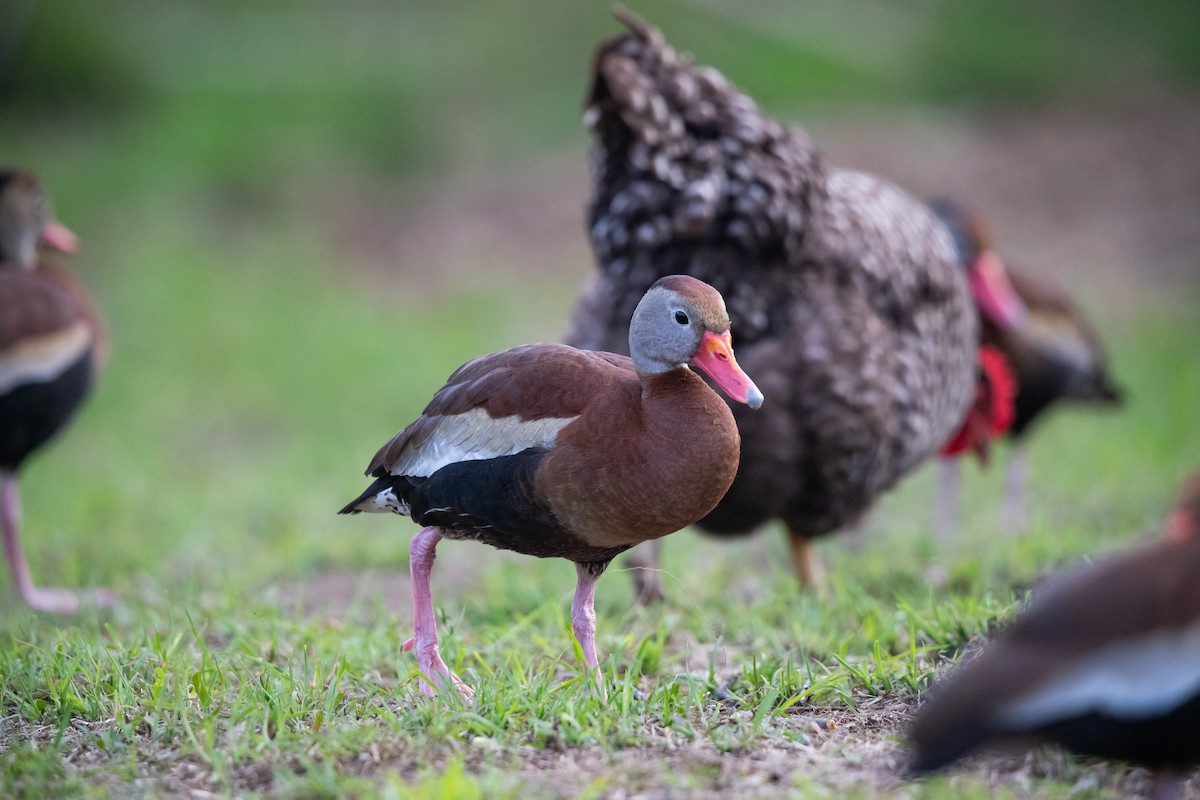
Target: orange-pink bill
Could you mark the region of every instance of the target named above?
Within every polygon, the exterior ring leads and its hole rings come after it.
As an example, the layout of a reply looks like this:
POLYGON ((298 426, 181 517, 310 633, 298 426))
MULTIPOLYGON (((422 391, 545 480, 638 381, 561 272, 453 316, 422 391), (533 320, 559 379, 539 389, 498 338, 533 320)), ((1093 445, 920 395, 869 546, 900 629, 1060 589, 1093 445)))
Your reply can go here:
POLYGON ((717 334, 710 332, 705 333, 699 347, 693 357, 692 362, 707 375, 732 399, 747 404, 753 409, 760 408, 764 399, 763 395, 750 378, 738 365, 734 356, 730 333, 717 334))
POLYGON ((78 242, 77 236, 62 224, 51 219, 44 226, 42 238, 44 243, 53 248, 65 253, 71 253, 75 252, 78 242))

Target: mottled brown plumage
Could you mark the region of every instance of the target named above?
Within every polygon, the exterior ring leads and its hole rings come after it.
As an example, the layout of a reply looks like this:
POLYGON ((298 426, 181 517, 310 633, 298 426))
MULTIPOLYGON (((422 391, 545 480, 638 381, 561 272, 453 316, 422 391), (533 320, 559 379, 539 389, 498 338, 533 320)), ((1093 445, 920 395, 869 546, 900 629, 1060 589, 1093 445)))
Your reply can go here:
MULTIPOLYGON (((718 292, 689 276, 668 276, 655 283, 637 306, 628 335, 632 358, 553 344, 527 345, 477 359, 456 370, 418 418, 389 441, 371 461, 367 474, 376 481, 341 512, 386 511, 407 515, 426 528, 414 540, 412 562, 417 620, 415 642, 425 676, 451 683, 466 697, 471 691, 447 669, 438 655, 427 581, 438 539, 470 539, 533 556, 566 558, 576 562, 579 581, 572 617, 589 672, 597 670, 591 587, 613 557, 637 543, 667 535, 697 520, 712 509, 735 478, 740 440, 728 405, 686 364, 693 363, 734 399, 758 408, 763 397, 734 361, 729 336, 730 320, 718 292)), ((428 681, 422 688, 432 694, 435 683, 428 681)))
POLYGON ((16 475, 26 458, 53 437, 70 419, 90 389, 105 347, 99 320, 84 288, 64 269, 42 260, 38 248, 44 244, 63 250, 74 249, 74 236, 50 218, 44 191, 33 176, 16 170, 0 170, 0 485, 0 518, 7 560, 15 583, 26 601, 37 610, 75 612, 81 603, 112 605, 116 598, 106 591, 81 594, 65 590, 37 588, 32 580, 19 538, 20 514, 16 475))
POLYGON ((1028 739, 1056 742, 1078 753, 1135 762, 1167 773, 1200 764, 1200 591, 1200 489, 1200 472, 1184 486, 1175 514, 1188 513, 1185 528, 1177 523, 1167 540, 1072 571, 1035 592, 1028 609, 984 651, 938 686, 918 714, 911 729, 915 771, 938 770, 987 742, 1028 739))
POLYGON ((725 296, 738 338, 739 357, 771 400, 759 415, 734 411, 742 437, 742 462, 734 486, 701 527, 719 534, 747 534, 773 518, 783 519, 791 533, 798 569, 805 569, 808 539, 831 532, 862 515, 875 498, 945 442, 961 419, 973 392, 977 327, 965 279, 944 228, 922 203, 882 178, 829 165, 802 132, 767 119, 714 70, 696 67, 669 47, 658 31, 622 14, 631 32, 600 45, 595 55, 585 118, 593 133, 593 183, 587 223, 599 267, 578 301, 565 341, 579 347, 610 350, 623 348, 629 314, 645 289, 664 273, 689 273, 711 284, 725 296))

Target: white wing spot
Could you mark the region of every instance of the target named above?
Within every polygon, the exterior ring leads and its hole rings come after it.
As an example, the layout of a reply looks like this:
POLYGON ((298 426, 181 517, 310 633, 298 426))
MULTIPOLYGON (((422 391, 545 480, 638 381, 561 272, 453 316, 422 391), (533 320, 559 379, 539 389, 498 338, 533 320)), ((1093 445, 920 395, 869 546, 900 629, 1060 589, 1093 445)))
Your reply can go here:
POLYGON ((1153 633, 1139 638, 1119 641, 1091 654, 1038 689, 1031 695, 1002 710, 998 715, 999 721, 1016 729, 1025 729, 1094 711, 1122 719, 1141 719, 1166 713, 1200 692, 1200 623, 1187 628, 1153 633))
POLYGON ((442 417, 433 431, 424 442, 401 453, 391 467, 390 474, 425 477, 450 464, 473 460, 484 460, 518 453, 530 448, 549 448, 554 445, 558 432, 577 417, 523 420, 515 416, 492 419, 484 409, 473 409, 465 413, 442 417))
POLYGON ((84 353, 91 342, 91 334, 86 322, 81 321, 63 330, 30 339, 10 350, 0 354, 0 395, 17 386, 28 383, 40 383, 52 381, 60 375, 84 353))

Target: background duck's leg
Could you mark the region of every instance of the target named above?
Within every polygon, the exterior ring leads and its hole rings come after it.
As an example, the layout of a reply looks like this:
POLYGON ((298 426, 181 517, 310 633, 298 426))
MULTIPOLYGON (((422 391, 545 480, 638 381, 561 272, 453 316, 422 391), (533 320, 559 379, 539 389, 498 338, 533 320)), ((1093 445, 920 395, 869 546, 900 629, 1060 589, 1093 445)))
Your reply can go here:
POLYGON ((433 697, 442 686, 453 686, 465 700, 470 700, 475 691, 449 669, 441 658, 438 643, 435 614, 431 598, 430 577, 435 556, 435 549, 442 536, 437 527, 426 527, 415 535, 410 545, 410 561, 414 606, 414 637, 404 644, 403 650, 415 649, 422 675, 420 689, 427 696, 433 697))
POLYGON ((600 692, 600 697, 606 697, 603 677, 599 669, 595 643, 595 626, 594 593, 596 581, 606 568, 609 562, 592 562, 590 563, 576 563, 577 585, 572 606, 571 616, 573 630, 583 652, 585 663, 585 673, 591 676, 600 692))
POLYGON ((3 545, 12 578, 25 601, 35 610, 54 613, 75 613, 83 606, 110 607, 120 602, 114 594, 106 590, 76 592, 64 589, 39 588, 34 585, 29 567, 19 537, 21 511, 16 476, 10 472, 0 473, 0 524, 3 531, 3 545))

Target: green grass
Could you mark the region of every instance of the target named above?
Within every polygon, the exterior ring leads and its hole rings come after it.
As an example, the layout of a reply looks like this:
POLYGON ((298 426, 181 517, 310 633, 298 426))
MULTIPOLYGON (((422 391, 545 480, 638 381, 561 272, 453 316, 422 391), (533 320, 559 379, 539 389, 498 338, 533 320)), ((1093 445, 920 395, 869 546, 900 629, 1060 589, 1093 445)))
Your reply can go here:
MULTIPOLYGON (((415 659, 399 650, 410 626, 408 599, 390 606, 368 588, 333 613, 306 614, 297 599, 314 573, 403 571, 410 525, 395 519, 334 517, 331 512, 362 483, 357 472, 374 447, 414 413, 449 365, 496 343, 494 331, 519 312, 519 297, 483 304, 466 294, 443 299, 440 314, 346 290, 306 262, 314 248, 251 258, 234 285, 211 270, 227 253, 161 252, 150 237, 139 263, 165 262, 153 302, 124 298, 124 267, 105 291, 117 346, 110 369, 82 418, 24 477, 30 552, 39 579, 70 584, 112 583, 130 602, 116 614, 63 620, 29 614, 10 594, 0 632, 0 795, 97 797, 180 792, 189 787, 248 796, 542 796, 653 785, 708 786, 703 763, 666 778, 636 772, 568 777, 565 786, 535 779, 521 764, 557 753, 668 753, 695 746, 741 758, 765 748, 801 747, 813 741, 812 718, 855 719, 878 703, 901 704, 928 683, 934 667, 1012 613, 1025 588, 1053 564, 1128 544, 1157 517, 1200 436, 1192 412, 1200 393, 1195 374, 1178 369, 1200 329, 1187 317, 1131 321, 1114 354, 1123 382, 1144 387, 1151 375, 1174 374, 1170 391, 1136 393, 1120 415, 1074 414, 1052 421, 1035 445, 1035 530, 1023 539, 996 535, 996 475, 968 469, 967 535, 948 551, 936 551, 927 532, 929 474, 920 475, 881 504, 858 550, 824 544, 833 580, 828 598, 799 594, 786 571, 782 537, 772 531, 741 544, 720 544, 686 532, 667 540, 667 607, 652 612, 630 608, 631 586, 617 563, 600 584, 598 636, 612 696, 602 703, 583 686, 570 640, 568 610, 573 574, 566 563, 523 559, 464 543, 445 543, 434 578, 447 662, 478 689, 474 705, 426 702, 417 694, 415 659), (398 320, 424 333, 396 356, 398 320), (270 300, 287 265, 295 270, 284 299, 270 300), (944 565, 947 580, 931 587, 926 570, 944 565)), ((922 796, 974 791, 962 776, 922 788, 922 796)), ((798 796, 822 796, 819 786, 798 785, 798 796)))
MULTIPOLYGON (((102 14, 86 2, 29 5, 35 20, 17 71, 0 76, 0 151, 39 172, 85 247, 73 264, 98 297, 113 339, 113 358, 82 415, 22 476, 27 548, 37 580, 48 585, 111 585, 128 600, 125 609, 67 619, 30 614, 4 581, 0 607, 0 797, 186 796, 193 790, 248 797, 596 797, 645 791, 816 797, 1005 797, 980 770, 915 785, 895 780, 902 715, 937 667, 1014 613, 1028 586, 1057 565, 1128 545, 1154 526, 1200 443, 1195 292, 1165 302, 1154 294, 1102 326, 1130 403, 1121 413, 1062 413, 1035 437, 1033 531, 1019 539, 1002 534, 996 514, 1001 470, 965 469, 964 536, 944 547, 928 533, 934 476, 926 469, 878 506, 856 548, 837 540, 820 545, 833 578, 827 598, 796 591, 779 531, 728 544, 684 532, 666 540, 664 609, 637 610, 619 561, 599 584, 597 632, 611 697, 602 703, 581 682, 568 622, 574 571, 566 563, 523 559, 468 543, 445 543, 433 579, 446 660, 478 690, 474 705, 428 702, 417 693, 415 658, 400 650, 412 622, 405 573, 411 524, 393 518, 338 518, 333 512, 362 488, 365 462, 460 362, 484 351, 556 335, 587 262, 536 275, 496 257, 445 287, 408 261, 374 272, 345 250, 336 219, 344 186, 399 187, 415 206, 449 166, 459 173, 537 164, 547 148, 585 147, 578 120, 588 50, 615 29, 604 3, 575 14, 548 3, 517 14, 485 14, 480 2, 456 14, 377 3, 338 15, 317 5, 112 3, 102 14)), ((1084 79, 1056 55, 1070 11, 1041 16, 1032 5, 938 4, 911 18, 864 3, 844 14, 764 3, 736 19, 721 5, 657 2, 638 8, 704 61, 718 64, 771 108, 819 102, 1043 102, 1075 92, 1084 79)), ((1171 79, 1194 81, 1194 52, 1181 43, 1183 7, 1164 2, 1140 16, 1121 45, 1158 54, 1171 79)), ((1042 756, 1020 797, 1116 797, 1119 770, 1042 756)), ((1114 17, 1099 17, 1067 46, 1080 65, 1094 64, 1116 35, 1114 17)))

